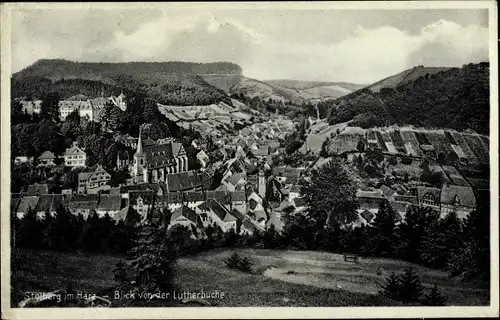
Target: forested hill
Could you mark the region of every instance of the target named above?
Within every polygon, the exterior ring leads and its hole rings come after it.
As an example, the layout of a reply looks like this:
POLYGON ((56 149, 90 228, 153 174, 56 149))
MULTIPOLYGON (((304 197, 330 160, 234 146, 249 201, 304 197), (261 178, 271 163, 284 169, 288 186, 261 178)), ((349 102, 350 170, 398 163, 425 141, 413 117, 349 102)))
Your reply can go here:
POLYGON ((489 134, 489 63, 485 62, 477 64, 469 64, 459 68, 450 68, 433 73, 426 73, 417 78, 408 80, 394 87, 389 86, 380 88, 375 92, 368 87, 357 91, 335 100, 326 102, 329 111, 328 120, 330 124, 340 123, 352 120, 353 124, 361 126, 366 128, 393 124, 406 125, 413 125, 432 128, 450 128, 460 130, 470 129, 482 134, 489 134))
POLYGON ((151 97, 163 104, 186 105, 204 105, 223 101, 230 104, 230 98, 221 90, 207 83, 199 74, 241 74, 242 70, 238 65, 226 62, 206 63, 208 64, 184 62, 140 62, 118 63, 86 63, 63 60, 40 60, 12 76, 12 96, 17 97, 27 97, 40 98, 49 91, 56 91, 63 98, 72 96, 76 94, 83 94, 87 96, 98 96, 104 88, 106 94, 118 94, 121 89, 130 90, 143 89, 151 97))

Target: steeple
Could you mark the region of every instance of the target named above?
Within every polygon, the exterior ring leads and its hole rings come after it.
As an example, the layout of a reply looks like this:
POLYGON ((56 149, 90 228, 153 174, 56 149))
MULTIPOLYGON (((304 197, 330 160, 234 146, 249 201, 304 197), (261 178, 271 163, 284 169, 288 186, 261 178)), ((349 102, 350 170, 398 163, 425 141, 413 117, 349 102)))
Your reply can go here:
POLYGON ((143 152, 142 144, 141 131, 142 131, 140 127, 138 142, 137 145, 136 155, 137 154, 142 154, 143 152))

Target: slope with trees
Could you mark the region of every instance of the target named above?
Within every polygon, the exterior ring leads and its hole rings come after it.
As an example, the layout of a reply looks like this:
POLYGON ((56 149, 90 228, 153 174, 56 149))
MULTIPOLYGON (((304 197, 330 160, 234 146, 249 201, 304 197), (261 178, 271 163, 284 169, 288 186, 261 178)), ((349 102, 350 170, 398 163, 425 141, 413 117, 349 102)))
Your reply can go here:
POLYGON ((375 92, 368 87, 345 96, 329 103, 330 113, 328 117, 329 123, 334 124, 352 120, 354 125, 358 125, 366 128, 397 123, 399 125, 413 125, 427 127, 451 128, 461 131, 469 129, 484 134, 489 134, 489 63, 482 63, 465 65, 461 68, 452 68, 434 73, 429 73, 393 87, 384 87, 375 92))

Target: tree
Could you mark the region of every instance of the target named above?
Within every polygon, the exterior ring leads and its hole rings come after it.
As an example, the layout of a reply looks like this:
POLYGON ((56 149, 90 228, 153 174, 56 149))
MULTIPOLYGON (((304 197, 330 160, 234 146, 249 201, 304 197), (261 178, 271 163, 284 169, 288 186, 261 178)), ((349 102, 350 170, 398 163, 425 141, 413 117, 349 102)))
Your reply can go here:
POLYGON ((51 93, 46 94, 41 103, 40 116, 50 121, 58 122, 60 121, 59 114, 59 94, 54 92, 49 92, 51 93))
POLYGON ((386 278, 385 284, 381 285, 381 289, 380 294, 390 299, 397 301, 400 299, 401 283, 400 285, 399 279, 395 274, 393 271, 390 276, 386 278))
POLYGON ((264 248, 269 249, 274 249, 278 247, 279 243, 279 235, 276 230, 274 224, 271 224, 270 227, 265 230, 263 237, 264 248))
POLYGON ((450 260, 449 267, 451 275, 460 277, 465 280, 472 279, 477 279, 489 281, 490 275, 490 212, 489 208, 490 204, 489 198, 490 198, 489 192, 481 192, 476 195, 477 208, 465 219, 463 230, 463 241, 457 251, 452 256, 450 260))
POLYGON ((303 185, 301 192, 304 195, 308 205, 310 214, 316 221, 319 227, 323 227, 328 223, 333 225, 337 223, 344 224, 354 221, 357 217, 356 211, 358 204, 355 196, 356 190, 354 183, 351 179, 344 166, 338 159, 333 159, 321 167, 317 170, 313 170, 311 180, 303 185))
POLYGON ((137 240, 131 251, 135 259, 131 263, 135 276, 135 286, 139 291, 158 292, 170 292, 174 287, 174 268, 176 261, 176 256, 170 241, 165 241, 166 235, 166 228, 155 224, 150 221, 142 226, 138 234, 137 240))
POLYGON ((399 256, 407 261, 420 262, 421 258, 420 256, 422 243, 428 226, 438 223, 439 215, 436 211, 429 207, 410 207, 407 212, 404 221, 399 225, 398 234, 399 241, 397 251, 399 256))
POLYGON ((239 255, 235 250, 228 259, 224 261, 227 267, 233 269, 237 269, 238 265, 239 265, 241 258, 239 255))
POLYGON ((422 300, 421 304, 425 306, 444 306, 446 302, 446 298, 442 296, 442 295, 438 288, 437 284, 434 284, 429 294, 425 295, 423 299, 422 300))
POLYGON ((288 144, 285 150, 288 155, 290 155, 294 153, 296 151, 302 146, 304 142, 299 140, 295 140, 288 144))
POLYGON ((419 302, 422 294, 423 288, 418 274, 414 271, 413 267, 407 267, 399 279, 400 285, 399 300, 405 303, 414 303, 419 302))
POLYGON ((455 252, 462 245, 461 236, 461 222, 455 213, 451 211, 445 218, 434 221, 428 221, 425 233, 422 239, 422 243, 419 251, 423 262, 428 265, 435 268, 445 268, 455 252))
POLYGON ((320 156, 324 158, 327 158, 329 155, 328 151, 328 147, 330 142, 330 139, 327 137, 322 144, 321 150, 320 152, 320 156))
POLYGON ((385 200, 380 205, 379 209, 370 229, 369 230, 369 243, 367 247, 371 253, 377 256, 393 256, 396 250, 398 239, 397 240, 396 217, 396 213, 387 200, 385 200))

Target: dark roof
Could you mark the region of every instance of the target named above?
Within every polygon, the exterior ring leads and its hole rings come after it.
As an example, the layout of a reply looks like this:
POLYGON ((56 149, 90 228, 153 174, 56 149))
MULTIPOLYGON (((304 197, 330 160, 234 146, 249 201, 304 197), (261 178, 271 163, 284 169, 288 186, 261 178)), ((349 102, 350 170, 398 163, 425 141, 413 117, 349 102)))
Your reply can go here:
POLYGON ((50 212, 51 210, 52 203, 54 196, 52 195, 41 195, 39 198, 36 209, 36 212, 50 212))
POLYGON ((230 192, 226 191, 214 191, 210 190, 212 191, 206 191, 206 199, 208 200, 212 199, 216 200, 220 203, 225 204, 229 204, 231 201, 231 196, 230 192))
POLYGON ((272 169, 272 175, 277 176, 288 177, 286 178, 294 177, 298 178, 301 174, 303 170, 303 169, 287 167, 285 166, 277 166, 272 169))
POLYGON ((460 206, 470 207, 471 208, 475 207, 476 203, 475 196, 471 187, 451 185, 444 185, 441 192, 441 199, 440 197, 441 204, 454 204, 456 196, 460 206))
POLYGON ((21 201, 21 198, 15 198, 11 197, 10 204, 10 208, 11 212, 17 212, 18 207, 21 201))
POLYGON ((182 203, 184 200, 184 193, 182 192, 172 192, 165 194, 164 199, 166 198, 166 201, 163 202, 172 203, 182 203))
POLYGON ((245 215, 238 210, 237 209, 233 209, 231 212, 232 215, 239 220, 242 221, 246 220, 246 219, 245 215))
POLYGON ((146 156, 148 168, 152 168, 161 167, 175 163, 175 156, 173 152, 172 143, 167 143, 163 144, 156 144, 146 145, 142 148, 146 156))
POLYGON ((29 195, 33 195, 48 194, 48 185, 46 184, 38 184, 34 183, 36 184, 29 185, 27 190, 27 194, 29 195))
POLYGON ((396 195, 394 198, 395 201, 406 202, 413 203, 411 204, 416 204, 418 203, 417 198, 416 196, 404 195, 396 195))
POLYGON ((176 209, 172 214, 170 221, 172 222, 182 216, 184 217, 193 223, 198 226, 201 225, 201 222, 198 215, 197 215, 195 211, 186 206, 180 206, 182 207, 176 209))
POLYGON ((373 213, 368 210, 364 210, 364 211, 360 213, 361 217, 369 223, 370 223, 375 216, 373 213))
POLYGON ((292 185, 292 187, 291 187, 289 192, 298 193, 302 192, 301 191, 301 186, 299 185, 292 185))
POLYGON ((193 192, 184 192, 184 201, 191 202, 198 202, 205 201, 205 195, 203 192, 199 191, 195 191, 193 192))
POLYGON ((70 202, 81 202, 96 201, 97 203, 99 196, 96 194, 72 194, 70 198, 70 202))
POLYGON ((213 199, 211 199, 207 201, 208 208, 209 207, 212 211, 215 215, 216 215, 224 222, 235 221, 236 219, 235 217, 230 214, 226 208, 217 201, 213 199))
POLYGON ((18 212, 27 212, 30 208, 34 210, 36 208, 38 201, 39 197, 35 196, 28 196, 22 198, 17 209, 18 212))
POLYGON ((230 193, 230 197, 232 202, 239 201, 246 201, 246 196, 245 191, 235 191, 230 193))
POLYGON ((182 191, 197 188, 202 186, 202 182, 199 175, 193 171, 184 172, 166 175, 166 182, 169 192, 182 191))
POLYGON ((99 203, 97 207, 98 210, 107 211, 116 211, 120 210, 121 206, 121 198, 120 196, 112 195, 102 195, 101 194, 99 203))

